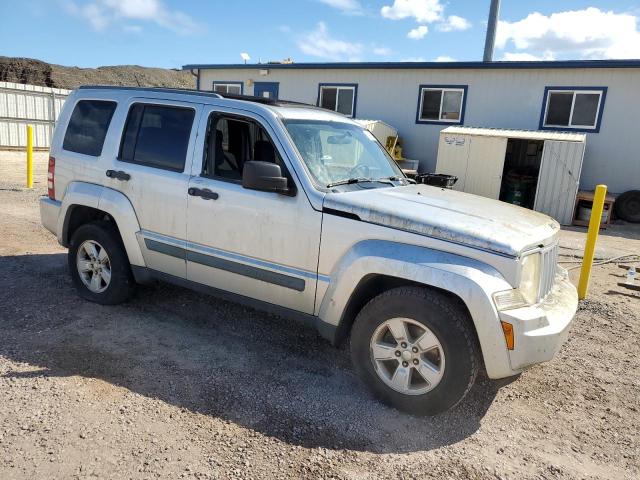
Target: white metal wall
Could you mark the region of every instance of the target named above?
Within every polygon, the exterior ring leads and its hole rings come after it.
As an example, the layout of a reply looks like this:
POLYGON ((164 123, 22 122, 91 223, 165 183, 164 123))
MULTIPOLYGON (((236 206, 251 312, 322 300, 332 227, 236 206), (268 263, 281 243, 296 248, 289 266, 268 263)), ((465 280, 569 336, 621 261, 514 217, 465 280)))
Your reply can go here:
POLYGON ((0 82, 0 147, 26 147, 26 125, 31 124, 34 128, 34 147, 41 148, 49 148, 55 122, 70 90, 61 89, 9 82, 0 82))
POLYGON ((604 86, 608 89, 599 133, 588 133, 580 188, 591 189, 598 183, 608 184, 610 192, 619 193, 640 187, 640 155, 637 148, 638 128, 640 124, 640 96, 637 92, 640 84, 640 68, 492 69, 334 69, 298 69, 284 70, 262 65, 252 69, 209 69, 201 71, 200 86, 203 90, 211 90, 213 81, 243 81, 245 94, 253 94, 252 81, 279 82, 279 98, 316 104, 319 83, 358 83, 356 117, 378 119, 396 128, 404 141, 404 153, 406 157, 420 160, 420 171, 435 172, 439 135, 440 131, 448 125, 415 124, 418 99, 418 85, 423 84, 446 85, 468 85, 468 91, 464 124, 468 126, 538 130, 545 86, 604 86))

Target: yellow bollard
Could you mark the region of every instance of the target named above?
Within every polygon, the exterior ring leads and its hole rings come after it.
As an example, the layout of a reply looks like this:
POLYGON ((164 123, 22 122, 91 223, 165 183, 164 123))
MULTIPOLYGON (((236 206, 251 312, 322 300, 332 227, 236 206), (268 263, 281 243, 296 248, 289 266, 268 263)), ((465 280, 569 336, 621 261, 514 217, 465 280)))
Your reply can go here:
POLYGON ((26 188, 33 188, 33 129, 32 125, 27 125, 27 175, 26 188))
POLYGON ((580 277, 578 287, 578 294, 580 300, 586 298, 594 255, 596 242, 598 237, 607 189, 607 185, 597 185, 595 191, 585 247, 580 277))

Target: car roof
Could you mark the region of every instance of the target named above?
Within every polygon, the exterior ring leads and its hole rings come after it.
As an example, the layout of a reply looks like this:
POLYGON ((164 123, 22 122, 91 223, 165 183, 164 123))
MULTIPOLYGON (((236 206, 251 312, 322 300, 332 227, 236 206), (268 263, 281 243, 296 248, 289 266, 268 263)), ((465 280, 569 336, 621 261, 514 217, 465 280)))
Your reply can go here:
POLYGON ((355 123, 349 118, 341 114, 312 105, 299 102, 278 99, 277 100, 245 95, 223 94, 198 90, 177 88, 118 86, 92 85, 80 86, 78 90, 83 91, 80 95, 87 94, 91 91, 99 91, 103 94, 113 92, 119 95, 130 92, 137 96, 143 95, 162 100, 180 100, 195 101, 191 98, 185 100, 184 96, 197 97, 202 103, 220 105, 220 101, 227 105, 248 109, 255 112, 269 112, 283 119, 302 119, 332 121, 355 123))

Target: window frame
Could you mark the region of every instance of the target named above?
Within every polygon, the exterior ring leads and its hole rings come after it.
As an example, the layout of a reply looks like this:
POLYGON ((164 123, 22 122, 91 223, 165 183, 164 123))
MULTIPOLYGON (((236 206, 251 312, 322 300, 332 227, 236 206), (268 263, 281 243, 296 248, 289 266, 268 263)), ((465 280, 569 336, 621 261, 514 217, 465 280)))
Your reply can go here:
MULTIPOLYGON (((157 170, 179 173, 185 173, 190 166, 188 161, 189 155, 189 150, 191 146, 194 130, 198 123, 198 112, 197 108, 193 106, 172 104, 168 103, 137 101, 133 101, 128 104, 125 116, 116 157, 116 161, 132 165, 136 165, 157 170), (122 152, 125 140, 127 128, 129 123, 131 110, 135 105, 140 105, 152 107, 160 107, 178 109, 186 109, 194 111, 194 115, 189 135, 183 168, 181 170, 139 162, 122 159, 122 152)), ((136 145, 137 143, 140 128, 136 133, 136 145)))
POLYGON ((352 109, 351 115, 345 115, 348 118, 356 118, 357 97, 358 89, 358 83, 318 83, 318 92, 317 97, 316 106, 321 107, 322 93, 324 89, 329 88, 336 88, 336 100, 335 109, 330 111, 343 115, 343 114, 337 111, 339 92, 340 89, 349 89, 353 91, 352 105, 352 109))
POLYGON ((216 122, 222 118, 254 124, 261 128, 273 146, 277 154, 281 160, 281 166, 282 175, 288 179, 289 192, 279 194, 293 197, 297 195, 297 185, 286 163, 284 155, 265 124, 261 123, 258 119, 252 117, 221 110, 210 110, 203 118, 205 127, 204 138, 202 145, 202 154, 200 167, 197 172, 197 177, 212 181, 219 181, 238 185, 242 187, 242 179, 236 179, 224 177, 216 174, 207 175, 204 173, 206 158, 207 135, 210 122, 214 116, 216 122))
MULTIPOLYGON (((226 86, 228 91, 228 86, 238 86, 240 87, 240 91, 239 95, 244 95, 244 82, 240 81, 213 81, 212 84, 212 92, 217 93, 215 89, 217 85, 222 85, 226 86)), ((228 92, 225 94, 229 94, 228 92)), ((231 94, 229 95, 233 95, 235 94, 231 94)))
POLYGON ((416 124, 455 125, 463 125, 465 116, 466 104, 468 92, 468 85, 439 85, 423 84, 418 86, 418 97, 416 117, 416 124), (441 90, 442 92, 440 103, 439 120, 429 119, 422 119, 421 117, 423 102, 423 90, 441 90), (462 92, 462 98, 460 108, 460 118, 456 120, 440 119, 442 112, 442 106, 444 99, 444 95, 445 91, 458 91, 462 92))
POLYGON ((546 86, 544 92, 539 124, 539 130, 562 131, 571 131, 587 133, 597 133, 600 131, 602 118, 608 87, 604 86, 546 86), (595 125, 591 127, 582 125, 575 126, 571 126, 571 121, 573 117, 576 95, 581 93, 586 94, 599 94, 600 96, 596 114, 595 125), (547 125, 546 121, 551 93, 573 93, 569 121, 567 126, 557 125, 547 125))
POLYGON ((113 99, 103 98, 80 98, 75 102, 66 122, 64 133, 60 147, 66 154, 77 155, 94 159, 102 157, 109 135, 110 130, 121 103, 113 99), (105 132, 105 136, 103 141, 101 150, 99 155, 94 155, 65 149, 64 145, 66 137, 74 111, 79 103, 84 101, 112 103, 116 105, 115 106, 105 132))

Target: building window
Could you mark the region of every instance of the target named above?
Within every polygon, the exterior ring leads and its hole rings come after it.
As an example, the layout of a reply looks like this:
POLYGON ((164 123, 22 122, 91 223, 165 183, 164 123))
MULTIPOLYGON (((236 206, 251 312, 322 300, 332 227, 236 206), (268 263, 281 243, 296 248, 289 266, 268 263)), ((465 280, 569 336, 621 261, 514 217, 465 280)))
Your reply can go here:
POLYGON ((417 116, 416 123, 458 124, 462 124, 464 120, 464 112, 466 100, 467 86, 451 86, 429 85, 421 85, 419 88, 419 95, 417 116))
POLYGON ((540 129, 565 130, 576 130, 590 132, 595 132, 599 131, 602 112, 607 91, 606 87, 585 87, 581 88, 571 87, 546 87, 545 91, 540 124, 540 129))
POLYGON ((317 105, 323 108, 337 112, 349 117, 355 118, 357 93, 357 84, 320 84, 319 88, 317 105))
POLYGON ((243 82, 213 82, 213 91, 220 94, 224 95, 226 94, 239 95, 243 94, 243 82))

